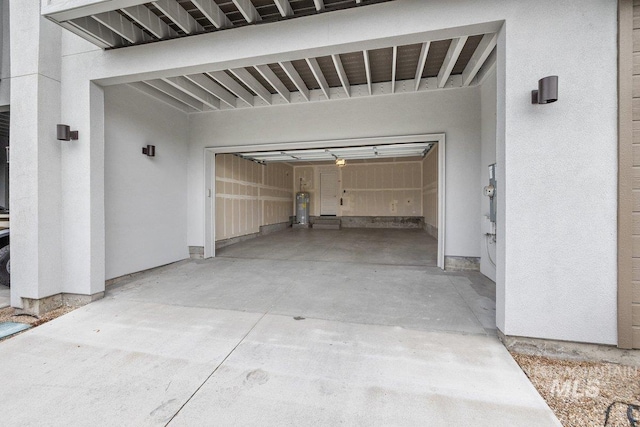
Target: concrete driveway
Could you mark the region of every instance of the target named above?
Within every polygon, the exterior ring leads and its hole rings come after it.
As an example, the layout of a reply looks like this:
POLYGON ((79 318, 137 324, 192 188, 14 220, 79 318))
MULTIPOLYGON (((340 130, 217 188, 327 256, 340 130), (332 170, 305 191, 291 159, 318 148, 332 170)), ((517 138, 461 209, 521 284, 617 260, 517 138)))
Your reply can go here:
POLYGON ((321 425, 538 426, 560 425, 556 418, 493 333, 491 325, 481 322, 483 298, 474 291, 477 275, 446 274, 432 267, 352 264, 304 261, 304 270, 298 261, 227 258, 202 261, 186 261, 149 272, 109 289, 105 298, 0 344, 0 395, 2 424, 10 426, 127 425, 213 426, 242 425, 279 426, 321 425))

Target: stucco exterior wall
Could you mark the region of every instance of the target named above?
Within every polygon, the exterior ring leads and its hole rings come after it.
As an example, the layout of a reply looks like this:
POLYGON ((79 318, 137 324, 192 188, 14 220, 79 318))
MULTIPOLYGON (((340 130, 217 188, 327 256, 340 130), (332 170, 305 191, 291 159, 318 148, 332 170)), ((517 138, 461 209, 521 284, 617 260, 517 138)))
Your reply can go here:
POLYGON ((113 86, 105 89, 105 263, 106 279, 112 278, 181 260, 189 257, 186 239, 186 205, 188 116, 152 98, 121 86, 113 86), (151 158, 142 154, 140 149, 148 144, 155 145, 156 149, 155 157, 151 158))

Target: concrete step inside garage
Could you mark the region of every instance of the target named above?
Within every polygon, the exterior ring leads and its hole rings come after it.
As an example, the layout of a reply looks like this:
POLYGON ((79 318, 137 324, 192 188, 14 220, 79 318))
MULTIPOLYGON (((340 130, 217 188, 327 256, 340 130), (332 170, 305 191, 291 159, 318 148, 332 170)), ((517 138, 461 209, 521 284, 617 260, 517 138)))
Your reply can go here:
POLYGON ((312 220, 312 227, 316 229, 333 230, 341 230, 341 219, 333 217, 320 217, 312 220))

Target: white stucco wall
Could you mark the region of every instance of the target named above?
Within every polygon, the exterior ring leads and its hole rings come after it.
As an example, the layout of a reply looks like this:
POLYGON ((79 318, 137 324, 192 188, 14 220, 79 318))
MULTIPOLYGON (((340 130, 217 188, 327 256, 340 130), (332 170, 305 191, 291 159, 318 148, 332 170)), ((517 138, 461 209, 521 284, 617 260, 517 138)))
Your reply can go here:
MULTIPOLYGON (((492 72, 486 79, 481 86, 480 90, 481 106, 481 138, 480 171, 478 196, 480 197, 482 226, 480 248, 481 257, 480 270, 482 273, 494 281, 496 281, 496 246, 492 239, 485 235, 487 230, 483 228, 487 225, 484 217, 489 216, 490 208, 490 199, 483 192, 483 188, 489 184, 489 173, 488 166, 496 162, 496 128, 497 116, 496 73, 492 72)), ((496 204, 500 198, 496 196, 496 204)))
POLYGON ((503 230, 499 229, 498 244, 504 235, 503 280, 498 271, 498 283, 504 286, 505 319, 499 326, 505 334, 613 344, 617 342, 616 226, 617 183, 617 4, 606 0, 593 0, 580 2, 521 2, 506 9, 504 56, 499 54, 498 67, 504 86, 497 89, 504 94, 504 144, 499 144, 498 162, 505 168, 497 175, 505 187, 503 230), (560 76, 559 102, 548 105, 531 105, 530 90, 536 88, 538 79, 553 74, 560 76))
POLYGON ((10 15, 9 0, 0 0, 0 108, 8 107, 10 103, 10 78, 11 74, 10 59, 10 15))
POLYGON ((191 131, 189 154, 189 215, 188 241, 190 246, 204 246, 204 194, 203 153, 205 147, 313 141, 365 137, 404 135, 446 132, 446 182, 447 188, 446 255, 479 257, 480 237, 480 200, 477 196, 478 189, 480 142, 480 105, 479 88, 472 88, 406 94, 387 97, 361 98, 337 101, 275 106, 266 108, 244 109, 190 115, 191 131))
POLYGON ((105 89, 105 197, 106 279, 112 278, 188 258, 186 215, 186 196, 188 120, 186 114, 127 87, 114 86, 105 89), (141 149, 148 144, 156 146, 156 157, 150 158, 141 153, 141 149))

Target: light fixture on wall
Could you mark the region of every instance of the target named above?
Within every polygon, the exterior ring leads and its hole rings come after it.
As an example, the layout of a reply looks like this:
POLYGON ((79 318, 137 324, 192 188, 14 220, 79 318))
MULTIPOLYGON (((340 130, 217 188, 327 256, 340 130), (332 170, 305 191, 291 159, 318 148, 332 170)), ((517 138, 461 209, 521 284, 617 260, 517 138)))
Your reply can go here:
POLYGON ((155 146, 153 145, 147 145, 146 147, 142 147, 142 154, 146 155, 149 157, 155 157, 155 146))
POLYGON ((548 76, 539 80, 538 85, 538 90, 532 90, 531 95, 531 100, 532 104, 547 104, 555 102, 558 100, 558 76, 548 76))
POLYGON ((336 166, 341 167, 345 166, 346 164, 346 160, 342 158, 337 158, 335 161, 336 166))
POLYGON ((57 124, 57 139, 60 140, 64 141, 77 140, 78 138, 78 131, 71 131, 70 126, 68 125, 61 124, 57 124))

